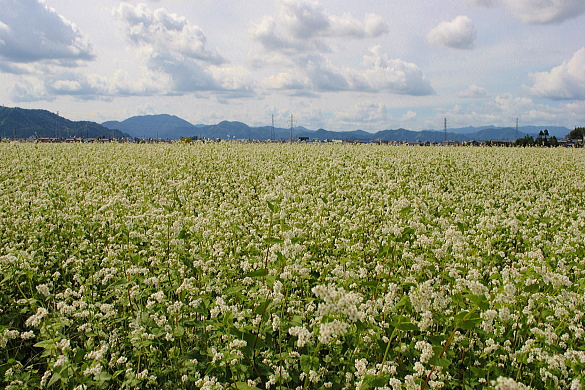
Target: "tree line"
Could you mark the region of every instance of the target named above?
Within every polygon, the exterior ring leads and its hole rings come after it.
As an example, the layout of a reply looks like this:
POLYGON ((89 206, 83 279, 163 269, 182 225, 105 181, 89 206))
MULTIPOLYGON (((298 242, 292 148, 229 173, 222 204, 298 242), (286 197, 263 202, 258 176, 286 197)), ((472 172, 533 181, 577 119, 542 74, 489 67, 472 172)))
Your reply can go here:
MULTIPOLYGON (((556 147, 560 145, 558 139, 554 136, 550 137, 547 129, 539 132, 536 138, 530 135, 527 135, 523 138, 517 139, 514 144, 516 146, 535 146, 552 147, 556 147)), ((585 136, 585 127, 575 127, 566 137, 567 139, 574 140, 578 140, 577 145, 583 146, 583 140, 585 136)))

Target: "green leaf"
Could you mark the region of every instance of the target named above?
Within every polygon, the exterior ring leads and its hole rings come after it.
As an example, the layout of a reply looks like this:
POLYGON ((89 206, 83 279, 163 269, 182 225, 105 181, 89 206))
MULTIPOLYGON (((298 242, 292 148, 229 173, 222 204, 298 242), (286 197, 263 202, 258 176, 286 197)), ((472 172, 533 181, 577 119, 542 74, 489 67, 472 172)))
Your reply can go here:
POLYGON ((379 283, 379 281, 375 280, 366 280, 361 283, 362 286, 367 287, 375 288, 378 287, 379 283))
POLYGON ((449 367, 452 362, 451 360, 444 358, 436 358, 434 357, 429 360, 429 363, 434 366, 439 366, 445 368, 449 367))
POLYGON ((489 309, 489 304, 487 299, 485 295, 465 294, 464 296, 476 305, 483 311, 485 311, 489 309))
POLYGON ((316 372, 319 368, 319 358, 315 356, 302 355, 300 359, 300 364, 302 371, 306 373, 307 375, 311 370, 316 372))
POLYGON ((39 348, 43 348, 47 350, 54 350, 56 349, 56 345, 54 341, 52 340, 46 340, 38 342, 32 346, 39 348))
POLYGON ((385 387, 390 379, 389 375, 378 376, 374 375, 366 375, 363 380, 361 385, 360 390, 369 390, 380 387, 385 387))
POLYGON ((296 315, 294 316, 293 316, 290 322, 290 325, 291 327, 296 326, 302 326, 302 324, 303 320, 301 316, 297 315, 296 315))
POLYGON ((249 277, 251 278, 265 276, 266 274, 266 270, 262 269, 261 269, 254 271, 244 275, 244 277, 249 277))
POLYGON ((415 233, 416 232, 415 229, 408 227, 403 230, 401 236, 396 240, 399 242, 405 242, 410 240, 411 238, 415 233))
POLYGON ((403 331, 418 331, 419 329, 417 325, 411 322, 409 318, 401 315, 396 315, 391 322, 392 325, 396 328, 403 331))
POLYGON ((183 264, 189 269, 193 271, 197 271, 197 270, 193 265, 193 261, 190 259, 183 257, 180 258, 180 259, 183 264))
POLYGON ((408 207, 404 207, 399 213, 400 216, 403 217, 404 217, 410 214, 414 209, 412 206, 406 206, 408 207))
POLYGON ((56 373, 54 373, 47 385, 48 389, 49 388, 58 381, 62 379, 60 375, 56 373))
POLYGON ((177 326, 173 331, 173 336, 176 337, 183 337, 185 333, 185 329, 181 326, 177 326))
POLYGON ((278 206, 271 202, 267 200, 268 201, 266 201, 269 208, 272 213, 275 213, 279 211, 278 208, 278 206))
POLYGON ((104 371, 100 372, 95 379, 99 382, 104 383, 102 382, 106 382, 112 379, 112 375, 104 371))
POLYGON ((236 382, 235 385, 236 389, 239 390, 260 390, 259 388, 254 386, 250 386, 245 382, 236 382))
POLYGON ((464 330, 470 330, 483 321, 477 312, 462 311, 455 316, 456 325, 460 328, 464 330))
POLYGON ((406 294, 402 296, 402 297, 397 303, 395 307, 397 308, 410 305, 410 300, 408 295, 406 294))

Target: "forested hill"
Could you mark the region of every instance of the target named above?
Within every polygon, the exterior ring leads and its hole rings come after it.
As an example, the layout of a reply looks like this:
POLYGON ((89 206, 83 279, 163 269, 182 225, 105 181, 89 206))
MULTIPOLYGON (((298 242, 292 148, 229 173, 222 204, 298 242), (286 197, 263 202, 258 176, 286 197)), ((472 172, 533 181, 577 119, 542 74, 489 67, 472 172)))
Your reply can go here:
POLYGON ((69 138, 73 137, 94 138, 114 138, 129 137, 129 135, 117 130, 113 130, 105 127, 95 122, 83 121, 74 122, 49 111, 36 109, 31 109, 13 108, 0 106, 0 137, 5 138, 17 138, 19 139, 32 137, 41 138, 69 138))

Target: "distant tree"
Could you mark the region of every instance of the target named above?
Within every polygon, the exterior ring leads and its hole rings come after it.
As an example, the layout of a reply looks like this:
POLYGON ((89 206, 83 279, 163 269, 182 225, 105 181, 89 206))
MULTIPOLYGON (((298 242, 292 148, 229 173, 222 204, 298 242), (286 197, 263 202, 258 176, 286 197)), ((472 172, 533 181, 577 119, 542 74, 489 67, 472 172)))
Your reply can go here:
POLYGON ((575 127, 567 136, 568 139, 577 139, 581 140, 584 138, 585 134, 585 127, 575 127))
POLYGON ((548 141, 548 146, 554 147, 558 147, 559 145, 558 138, 557 140, 556 136, 552 136, 548 141))
POLYGON ((516 146, 526 147, 529 146, 533 146, 535 145, 535 141, 533 137, 528 135, 527 135, 523 138, 517 139, 514 144, 516 146))

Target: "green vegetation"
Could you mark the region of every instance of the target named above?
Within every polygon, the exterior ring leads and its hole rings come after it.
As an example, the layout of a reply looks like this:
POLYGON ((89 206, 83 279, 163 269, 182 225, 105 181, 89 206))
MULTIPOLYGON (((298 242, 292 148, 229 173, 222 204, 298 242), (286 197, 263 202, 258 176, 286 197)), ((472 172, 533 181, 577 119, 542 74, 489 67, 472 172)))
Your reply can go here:
POLYGON ((366 145, 192 143, 169 144, 58 144, 0 143, 0 385, 7 389, 295 389, 583 389, 585 384, 584 318, 585 256, 585 214, 580 206, 585 195, 585 156, 580 148, 499 148, 395 147, 366 145))
POLYGON ((568 140, 569 139, 583 140, 585 136, 585 127, 575 127, 567 136, 568 140))
POLYGON ((549 133, 547 129, 543 130, 545 131, 540 131, 536 139, 534 137, 527 135, 523 138, 515 140, 514 146, 524 146, 522 147, 531 146, 556 147, 560 145, 557 138, 555 136, 549 137, 549 133))

